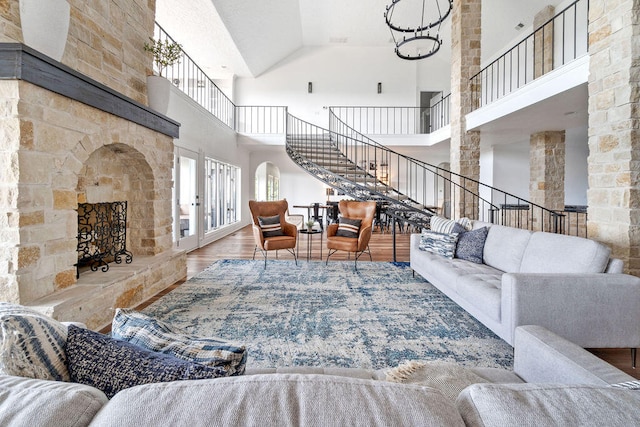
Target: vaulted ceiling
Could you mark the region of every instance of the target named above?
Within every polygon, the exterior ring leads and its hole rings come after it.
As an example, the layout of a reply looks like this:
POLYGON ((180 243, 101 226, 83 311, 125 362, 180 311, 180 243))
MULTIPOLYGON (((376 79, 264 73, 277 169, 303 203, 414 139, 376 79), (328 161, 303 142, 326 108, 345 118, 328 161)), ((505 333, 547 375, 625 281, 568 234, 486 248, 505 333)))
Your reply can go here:
MULTIPOLYGON (((389 30, 385 23, 384 13, 391 0, 280 0, 276 1, 250 0, 156 0, 157 10, 156 19, 168 33, 182 44, 185 50, 212 78, 227 78, 231 76, 257 77, 302 47, 340 45, 355 47, 361 46, 394 48, 389 30)), ((509 46, 513 39, 525 36, 530 30, 534 15, 546 5, 559 5, 561 0, 482 0, 483 21, 482 36, 483 55, 485 59, 509 46), (520 30, 515 28, 521 22, 525 27, 520 30)), ((442 31, 444 43, 437 55, 450 56, 450 18, 445 21, 442 31)), ((401 0, 405 6, 411 3, 422 4, 421 0, 401 0)), ((436 0, 424 0, 427 9, 435 4, 436 0)), ((438 0, 442 5, 447 0, 438 0)))

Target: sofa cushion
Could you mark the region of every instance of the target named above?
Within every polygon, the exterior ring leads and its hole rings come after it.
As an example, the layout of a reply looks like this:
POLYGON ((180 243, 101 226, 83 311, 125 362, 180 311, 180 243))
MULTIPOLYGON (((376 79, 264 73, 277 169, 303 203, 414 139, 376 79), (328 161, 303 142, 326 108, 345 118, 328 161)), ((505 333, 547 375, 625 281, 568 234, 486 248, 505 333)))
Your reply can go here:
POLYGON ((422 232, 419 248, 421 250, 433 253, 449 259, 454 257, 455 250, 458 237, 458 233, 445 234, 426 230, 422 232))
POLYGON ((502 271, 512 273, 519 272, 524 252, 532 235, 531 231, 498 225, 494 225, 489 228, 484 247, 483 258, 484 263, 502 271))
POLYGON ((501 320, 501 273, 482 273, 478 274, 471 274, 460 276, 456 282, 456 292, 471 304, 480 308, 482 312, 498 322, 501 320))
POLYGON ((0 426, 87 426, 96 414, 108 401, 107 397, 101 391, 89 386, 59 381, 42 380, 0 375, 0 426))
POLYGON ((609 260, 610 252, 609 248, 593 240, 577 237, 544 232, 535 232, 531 237, 523 256, 519 272, 526 273, 601 273, 605 271, 609 260))
POLYGON ((112 322, 111 337, 123 340, 152 351, 168 354, 183 360, 200 363, 207 366, 220 367, 229 375, 240 375, 244 373, 247 355, 246 348, 215 337, 196 337, 185 333, 157 319, 131 309, 125 309, 117 308, 112 322))
POLYGON ((450 259, 424 251, 414 251, 418 252, 420 256, 412 255, 412 268, 417 268, 429 277, 429 281, 439 288, 445 287, 456 292, 457 281, 461 277, 476 274, 481 274, 494 276, 498 281, 503 273, 502 272, 484 264, 477 264, 456 258, 450 259))
POLYGON ((185 361, 168 355, 147 350, 124 341, 113 339, 105 335, 71 325, 68 331, 67 349, 68 367, 72 381, 98 388, 103 391, 109 399, 121 390, 141 384, 181 380, 224 377, 228 374, 221 368, 204 366, 198 363, 185 361))
POLYGON ((67 327, 59 322, 32 309, 18 305, 0 301, 0 374, 13 375, 25 377, 49 380, 69 381, 69 375, 66 365, 66 359, 65 348, 67 336, 67 327))
POLYGON ((640 421, 640 393, 629 390, 623 390, 606 387, 580 385, 524 384, 499 385, 494 384, 475 384, 463 390, 456 403, 459 410, 467 426, 545 426, 549 425, 564 426, 623 426, 638 425, 640 421))
POLYGON ((464 426, 463 422, 453 403, 436 390, 426 387, 324 375, 269 374, 263 375, 242 376, 200 381, 186 381, 158 384, 151 384, 123 390, 95 417, 93 426, 134 425, 138 427, 165 425, 201 425, 206 424, 229 425, 278 426, 291 425, 314 426, 429 425, 464 426))

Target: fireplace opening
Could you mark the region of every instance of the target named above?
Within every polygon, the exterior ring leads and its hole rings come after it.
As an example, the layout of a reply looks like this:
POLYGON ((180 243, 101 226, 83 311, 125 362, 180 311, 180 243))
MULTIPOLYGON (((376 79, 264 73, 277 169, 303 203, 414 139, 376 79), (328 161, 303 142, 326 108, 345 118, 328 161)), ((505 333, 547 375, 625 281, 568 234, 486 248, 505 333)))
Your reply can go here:
POLYGON ((104 272, 109 271, 109 263, 114 262, 119 265, 123 260, 128 264, 132 262, 133 258, 132 253, 127 250, 126 243, 127 201, 117 201, 115 202, 93 203, 79 203, 77 211, 78 217, 78 225, 77 248, 78 258, 76 276, 78 278, 82 269, 89 269, 94 272, 100 269, 104 272))

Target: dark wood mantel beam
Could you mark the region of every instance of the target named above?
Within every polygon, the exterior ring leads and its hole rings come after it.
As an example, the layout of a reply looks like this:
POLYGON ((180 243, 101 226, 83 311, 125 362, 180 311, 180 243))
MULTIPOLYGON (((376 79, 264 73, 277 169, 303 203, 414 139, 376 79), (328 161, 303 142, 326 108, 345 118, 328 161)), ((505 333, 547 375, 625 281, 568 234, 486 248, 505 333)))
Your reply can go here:
POLYGON ((179 138, 179 123, 128 97, 23 44, 17 43, 0 43, 0 80, 22 80, 122 118, 174 138, 179 138))

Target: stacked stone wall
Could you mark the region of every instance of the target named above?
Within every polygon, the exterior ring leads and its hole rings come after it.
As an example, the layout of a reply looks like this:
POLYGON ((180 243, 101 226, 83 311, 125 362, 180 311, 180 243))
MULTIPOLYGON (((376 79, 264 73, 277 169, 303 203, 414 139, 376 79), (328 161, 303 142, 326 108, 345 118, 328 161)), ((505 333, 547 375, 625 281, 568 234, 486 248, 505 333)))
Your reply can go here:
POLYGON ((589 12, 589 50, 590 54, 589 77, 589 153, 588 164, 589 179, 588 202, 588 235, 613 247, 613 255, 624 260, 627 271, 636 275, 640 274, 640 137, 638 131, 640 127, 640 92, 637 87, 640 80, 640 64, 637 59, 640 55, 640 5, 635 0, 591 0, 589 12))
POLYGON ((6 126, 1 127, 7 142, 2 151, 3 172, 8 180, 2 182, 3 197, 0 201, 4 228, 3 251, 8 260, 7 271, 3 271, 0 299, 27 303, 72 285, 76 282, 77 204, 94 196, 109 199, 127 198, 130 203, 131 215, 128 221, 131 226, 130 241, 134 255, 155 255, 172 249, 172 170, 173 142, 172 138, 22 81, 0 81, 0 92, 13 101, 0 104, 0 118, 6 126), (98 172, 96 167, 106 167, 98 172))
MULTIPOLYGON (((146 76, 152 74, 152 56, 144 50, 144 45, 153 34, 155 14, 155 0, 68 0, 71 7, 69 29, 66 46, 61 62, 75 70, 143 104, 147 104, 146 85, 146 76)), ((2 0, 0 4, 0 42, 24 42, 20 22, 19 0, 2 0)))
MULTIPOLYGON (((467 131, 465 117, 472 109, 472 89, 469 82, 471 77, 480 71, 481 51, 481 0, 455 0, 451 17, 452 34, 451 101, 451 134, 450 155, 451 171, 466 177, 478 181, 480 174, 480 131, 467 131)), ((453 211, 454 217, 467 216, 473 218, 478 218, 478 203, 471 197, 466 197, 459 188, 455 188, 452 200, 456 201, 453 211)), ((476 183, 467 182, 458 184, 465 186, 468 191, 477 194, 479 190, 476 183)))

